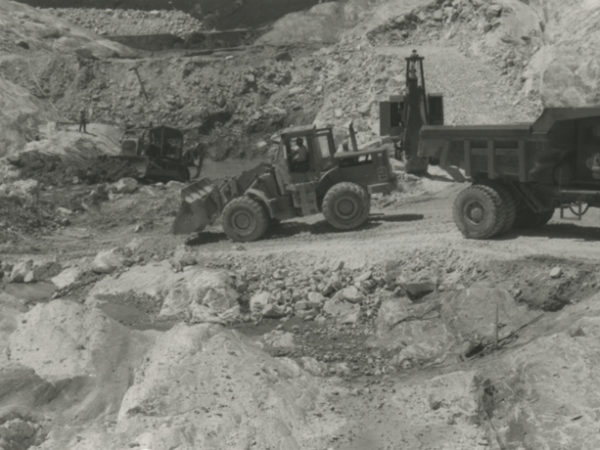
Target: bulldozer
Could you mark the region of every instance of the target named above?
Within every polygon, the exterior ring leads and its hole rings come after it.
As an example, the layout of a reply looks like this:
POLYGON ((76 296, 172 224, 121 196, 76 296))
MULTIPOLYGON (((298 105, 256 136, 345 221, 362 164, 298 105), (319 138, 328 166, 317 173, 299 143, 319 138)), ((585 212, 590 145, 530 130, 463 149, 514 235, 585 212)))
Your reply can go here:
POLYGON ((120 142, 121 152, 116 155, 101 155, 90 162, 89 166, 82 169, 79 177, 91 183, 116 181, 124 177, 131 177, 141 181, 159 181, 166 182, 172 180, 186 182, 198 176, 202 167, 203 153, 198 149, 183 151, 183 134, 180 130, 170 127, 161 125, 161 126, 141 128, 130 128, 126 129, 120 142))
POLYGON ((354 128, 349 124, 350 144, 341 146, 341 151, 336 151, 332 127, 300 126, 281 131, 278 149, 271 164, 263 163, 237 176, 214 183, 204 178, 187 186, 181 191, 181 206, 173 225, 173 233, 186 234, 200 231, 221 217, 224 233, 233 241, 244 242, 257 240, 263 237, 272 224, 291 218, 316 214, 322 212, 327 222, 336 230, 350 230, 361 226, 369 219, 371 194, 378 193, 389 194, 395 185, 396 176, 392 170, 388 155, 389 149, 385 144, 373 143, 362 149, 358 148, 354 128))
MULTIPOLYGON (((199 175, 202 165, 204 153, 198 148, 186 151, 183 150, 184 139, 183 132, 176 128, 164 125, 154 126, 150 123, 149 127, 127 127, 120 141, 121 153, 116 156, 107 156, 99 163, 95 169, 106 173, 108 177, 130 176, 141 180, 156 181, 166 181, 173 180, 185 182, 199 175)), ((140 85, 141 92, 148 103, 149 97, 137 67, 129 69, 134 72, 140 85)))
POLYGON ((164 181, 173 180, 185 182, 198 175, 201 168, 202 158, 197 156, 194 152, 183 152, 183 133, 178 129, 163 125, 144 128, 130 128, 126 130, 121 140, 121 153, 116 157, 123 161, 131 168, 135 169, 134 175, 136 178, 157 181, 164 181))

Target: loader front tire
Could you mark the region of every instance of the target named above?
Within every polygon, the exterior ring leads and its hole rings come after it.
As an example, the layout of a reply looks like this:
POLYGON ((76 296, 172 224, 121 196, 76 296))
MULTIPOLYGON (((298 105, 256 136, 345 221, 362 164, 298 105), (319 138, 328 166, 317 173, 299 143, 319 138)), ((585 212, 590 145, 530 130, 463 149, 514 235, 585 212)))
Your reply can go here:
POLYGON ((458 228, 465 237, 471 239, 488 239, 500 232, 505 222, 505 214, 502 208, 502 199, 498 191, 490 186, 477 184, 470 186, 459 193, 453 205, 453 218, 458 228))
POLYGON ((269 218, 264 208, 260 203, 249 197, 243 196, 234 199, 225 206, 222 215, 222 224, 225 234, 232 240, 238 242, 246 242, 258 240, 265 234, 269 224, 269 218))
POLYGON ((322 211, 325 218, 330 225, 339 230, 350 230, 358 227, 365 223, 369 216, 370 210, 370 197, 364 188, 357 184, 349 182, 342 182, 336 184, 328 190, 324 197, 322 205, 322 211))

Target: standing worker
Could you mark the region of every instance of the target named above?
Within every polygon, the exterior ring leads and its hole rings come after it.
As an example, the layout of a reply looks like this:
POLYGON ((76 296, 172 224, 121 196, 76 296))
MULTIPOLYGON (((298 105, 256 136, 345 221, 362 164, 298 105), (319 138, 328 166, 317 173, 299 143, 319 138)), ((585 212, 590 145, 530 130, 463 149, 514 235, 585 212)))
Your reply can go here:
POLYGON ((86 108, 82 108, 80 112, 79 119, 79 132, 87 133, 86 124, 87 126, 87 115, 85 109, 86 108))

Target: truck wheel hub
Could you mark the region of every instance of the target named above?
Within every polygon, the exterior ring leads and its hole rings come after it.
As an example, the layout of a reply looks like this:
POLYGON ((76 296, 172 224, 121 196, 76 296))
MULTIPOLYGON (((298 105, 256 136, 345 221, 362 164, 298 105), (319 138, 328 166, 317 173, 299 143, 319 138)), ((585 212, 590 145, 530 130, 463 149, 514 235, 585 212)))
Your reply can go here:
POLYGON ((237 212, 232 218, 232 223, 236 229, 241 230, 247 230, 251 227, 252 221, 251 217, 244 211, 237 212))
POLYGON ((466 216, 468 220, 478 225, 483 219, 484 215, 484 210, 481 204, 477 202, 473 202, 468 204, 466 208, 466 216))
POLYGON ((357 207, 356 203, 350 198, 343 198, 337 203, 336 207, 336 211, 339 216, 345 218, 351 218, 356 213, 357 207))

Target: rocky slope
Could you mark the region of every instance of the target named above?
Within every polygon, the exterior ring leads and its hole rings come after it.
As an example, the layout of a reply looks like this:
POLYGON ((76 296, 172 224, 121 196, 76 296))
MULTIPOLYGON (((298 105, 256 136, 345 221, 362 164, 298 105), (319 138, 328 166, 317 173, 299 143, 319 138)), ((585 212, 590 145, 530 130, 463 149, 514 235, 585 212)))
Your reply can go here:
MULTIPOLYGON (((426 58, 426 75, 430 92, 444 92, 447 123, 482 123, 533 120, 543 105, 594 104, 598 77, 594 68, 596 31, 592 28, 598 9, 593 3, 569 4, 526 3, 504 0, 489 4, 471 0, 442 1, 380 2, 368 9, 358 0, 342 4, 330 3, 318 5, 306 13, 294 13, 278 21, 258 42, 269 47, 208 56, 138 54, 136 59, 110 58, 128 53, 114 44, 103 52, 96 48, 95 58, 82 58, 74 45, 59 54, 33 34, 29 51, 17 46, 18 33, 6 36, 7 56, 0 64, 0 72, 6 83, 12 83, 34 96, 25 111, 30 111, 34 104, 54 120, 73 120, 81 108, 87 108, 93 121, 142 124, 167 122, 188 130, 188 142, 201 142, 216 159, 232 155, 254 154, 257 146, 265 151, 270 136, 282 126, 313 121, 342 125, 351 117, 366 141, 378 132, 378 101, 403 90, 403 59, 415 46, 426 58), (317 45, 339 41, 314 52, 301 46, 308 40, 317 45), (139 71, 149 97, 146 102, 133 68, 139 71), (579 31, 566 40, 565 33, 577 23, 579 31), (284 43, 292 46, 285 52, 270 47, 284 43)), ((10 127, 18 145, 35 135, 34 119, 10 127)), ((99 45, 109 45, 90 34, 84 38, 99 45)), ((42 15, 49 30, 57 23, 42 15)))
POLYGON ((49 8, 44 10, 71 23, 89 30, 100 35, 133 35, 156 34, 171 34, 183 37, 192 33, 201 31, 205 28, 202 22, 183 12, 177 10, 163 11, 158 10, 150 11, 113 9, 90 9, 68 8, 49 8))
MULTIPOLYGON (((482 123, 532 119, 542 105, 596 102, 596 2, 442 1, 386 1, 325 4, 283 18, 259 42, 266 47, 207 55, 138 53, 21 4, 0 0, 0 81, 3 152, 28 151, 31 171, 1 168, 0 195, 0 447, 10 449, 103 448, 296 448, 309 449, 444 448, 448 449, 599 448, 597 425, 598 258, 590 242, 599 239, 597 211, 577 224, 555 218, 545 229, 492 242, 464 241, 453 227, 448 209, 457 190, 440 172, 429 179, 403 179, 404 191, 374 202, 378 209, 366 229, 336 234, 317 216, 282 224, 264 241, 242 245, 227 242, 218 224, 186 242, 169 234, 181 184, 140 185, 131 179, 93 186, 73 182, 81 155, 114 152, 121 124, 168 121, 193 130, 191 141, 200 139, 215 159, 269 147, 268 138, 280 126, 314 120, 340 125, 352 117, 365 140, 377 130, 377 100, 402 91, 404 58, 415 46, 425 57, 428 88, 445 94, 448 123, 482 123), (72 121, 84 106, 95 121, 114 125, 91 125, 89 135, 76 134, 68 124, 39 128, 47 121, 72 121), (151 100, 144 100, 133 67, 139 71, 151 100), (288 48, 271 47, 285 37, 288 48)), ((217 176, 218 166, 208 163, 208 174, 217 176)))
POLYGON ((190 13, 212 26, 220 28, 244 28, 267 24, 292 11, 298 11, 309 7, 319 2, 319 0, 188 0, 113 0, 109 1, 97 0, 27 0, 23 2, 38 7, 61 8, 111 8, 145 10, 168 10, 175 9, 190 13))
MULTIPOLYGON (((5 292, 0 295, 0 388, 0 442, 7 448, 208 448, 389 448, 394 446, 475 449, 484 445, 491 449, 596 447, 598 442, 594 421, 597 321, 597 261, 559 258, 561 244, 576 252, 587 243, 555 242, 524 251, 536 236, 515 242, 466 242, 446 228, 439 217, 422 221, 418 229, 402 221, 347 234, 319 231, 319 224, 304 224, 312 231, 284 237, 297 223, 284 224, 271 240, 239 246, 213 240, 203 245, 175 245, 176 239, 166 235, 160 213, 153 213, 159 229, 142 231, 133 241, 127 225, 94 224, 97 235, 76 235, 68 246, 68 232, 51 241, 63 250, 56 259, 11 255, 2 265, 5 292)), ((103 216, 116 216, 145 201, 145 191, 119 195, 101 206, 103 216)), ((428 207, 420 196, 409 211, 422 212, 416 205, 438 211, 449 199, 442 191, 428 207)))

